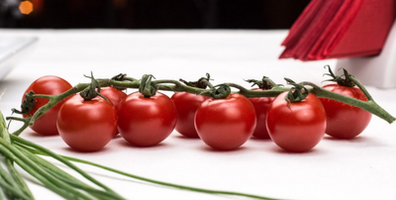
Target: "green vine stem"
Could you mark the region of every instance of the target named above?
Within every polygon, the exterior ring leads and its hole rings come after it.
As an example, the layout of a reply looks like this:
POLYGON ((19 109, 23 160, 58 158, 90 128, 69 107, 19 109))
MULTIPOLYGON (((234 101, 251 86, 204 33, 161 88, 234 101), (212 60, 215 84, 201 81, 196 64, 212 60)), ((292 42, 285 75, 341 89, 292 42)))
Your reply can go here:
POLYGON ((211 78, 210 80, 210 74, 208 73, 207 72, 206 77, 205 77, 200 78, 198 81, 192 81, 194 82, 188 81, 186 81, 182 79, 179 79, 179 81, 183 82, 185 85, 195 87, 204 89, 208 87, 211 88, 213 88, 213 86, 210 82, 211 78))
POLYGON ((154 79, 156 78, 152 75, 144 75, 142 78, 141 83, 139 88, 139 92, 146 98, 150 98, 150 97, 155 95, 157 91, 156 85, 152 83, 152 79, 154 79))
MULTIPOLYGON (((338 94, 322 88, 313 83, 309 82, 304 82, 298 83, 302 85, 307 85, 313 87, 308 89, 309 92, 319 97, 327 98, 342 102, 350 105, 358 107, 371 113, 386 121, 390 124, 394 122, 396 118, 389 113, 376 103, 363 85, 355 78, 351 76, 351 78, 355 83, 363 92, 365 94, 369 101, 363 101, 353 98, 338 94)), ((249 90, 239 85, 231 83, 228 83, 229 86, 239 89, 239 93, 249 98, 254 97, 273 97, 278 95, 283 92, 289 91, 290 89, 277 86, 270 90, 260 91, 255 91, 249 90)))
POLYGON ((304 85, 308 85, 312 87, 309 91, 319 97, 327 98, 335 100, 354 106, 358 107, 371 113, 377 116, 391 124, 392 123, 396 120, 396 118, 394 117, 385 110, 375 102, 371 96, 363 86, 356 79, 353 81, 356 81, 356 85, 361 89, 368 99, 368 101, 364 101, 349 97, 338 94, 322 88, 310 82, 301 82, 300 84, 304 85))
POLYGON ((267 90, 277 86, 280 86, 278 85, 269 78, 265 76, 260 80, 251 79, 245 80, 245 81, 249 83, 252 83, 252 87, 256 85, 257 86, 261 89, 267 90))
MULTIPOLYGON (((312 88, 308 91, 318 96, 331 99, 355 106, 363 109, 381 118, 389 123, 393 123, 396 119, 376 103, 364 87, 352 75, 352 78, 361 89, 365 93, 369 100, 368 102, 361 101, 359 100, 341 95, 325 90, 314 84, 309 82, 302 82, 303 85, 310 85, 312 88)), ((57 95, 45 95, 35 94, 35 98, 46 98, 50 100, 46 105, 37 110, 35 114, 29 118, 25 119, 14 117, 7 117, 7 120, 17 120, 22 121, 26 124, 12 134, 18 135, 22 133, 29 125, 33 124, 34 121, 45 113, 60 101, 72 95, 80 92, 90 86, 90 83, 80 83, 64 93, 57 95)), ((187 92, 200 95, 210 96, 211 92, 213 92, 214 88, 205 89, 184 85, 180 81, 172 80, 154 80, 150 83, 159 90, 178 92, 187 92)), ((225 83, 225 85, 239 89, 237 92, 249 98, 256 97, 275 97, 283 92, 291 90, 288 88, 282 87, 272 83, 275 86, 271 89, 262 91, 254 91, 233 83, 225 83)), ((122 88, 138 88, 141 86, 141 82, 137 79, 124 77, 124 80, 106 79, 96 79, 101 88, 110 86, 122 88)))

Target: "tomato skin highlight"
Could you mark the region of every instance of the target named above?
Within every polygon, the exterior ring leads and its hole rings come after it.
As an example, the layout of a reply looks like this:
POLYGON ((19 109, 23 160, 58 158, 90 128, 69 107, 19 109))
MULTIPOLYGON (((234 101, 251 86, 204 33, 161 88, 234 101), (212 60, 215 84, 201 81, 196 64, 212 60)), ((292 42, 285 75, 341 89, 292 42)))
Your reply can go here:
POLYGON ((251 137, 256 126, 256 113, 253 105, 247 98, 239 94, 230 94, 226 99, 209 99, 203 102, 197 110, 195 116, 195 126, 199 136, 208 146, 218 150, 233 150, 238 148, 241 146, 251 137))
POLYGON ((74 150, 82 152, 93 152, 101 149, 110 142, 113 137, 117 127, 117 111, 112 103, 98 96, 91 100, 84 100, 78 93, 66 101, 62 106, 58 114, 57 125, 59 132, 59 134, 66 144, 74 150))
MULTIPOLYGON (((327 124, 326 134, 331 136, 335 138, 344 139, 350 139, 354 138, 363 132, 368 125, 371 119, 372 114, 360 108, 330 99, 320 98, 321 101, 324 106, 327 116, 327 124)), ((349 87, 343 86, 336 84, 328 84, 330 85, 323 86, 323 88, 333 92, 361 100, 368 101, 367 97, 364 94, 359 88, 355 87, 349 87)))
POLYGON ((319 99, 314 95, 310 93, 307 98, 299 102, 290 102, 290 107, 285 98, 288 92, 279 94, 271 104, 268 110, 266 121, 266 125, 270 136, 274 143, 286 151, 295 152, 304 152, 308 151, 317 145, 324 136, 326 127, 326 114, 323 106, 319 99))
POLYGON ((118 128, 122 137, 131 144, 137 146, 145 147, 157 145, 168 137, 172 132, 176 124, 177 116, 177 111, 175 106, 171 99, 163 93, 157 92, 155 95, 148 98, 144 97, 140 92, 135 92, 128 95, 121 103, 118 109, 119 120, 118 121, 118 128))
POLYGON ((171 98, 175 105, 177 110, 178 115, 177 116, 177 122, 175 127, 176 131, 177 131, 184 136, 190 138, 199 138, 198 134, 195 128, 194 121, 195 113, 198 107, 206 100, 210 98, 210 97, 199 95, 193 94, 186 92, 177 92, 173 94, 171 98))
MULTIPOLYGON (((32 83, 26 90, 22 99, 23 102, 25 99, 25 94, 32 91, 36 94, 53 95, 57 95, 62 93, 72 88, 71 84, 65 80, 57 76, 47 75, 49 76, 44 76, 39 78, 32 83)), ((67 100, 65 99, 60 102, 52 108, 46 113, 35 121, 33 125, 29 127, 38 134, 47 136, 52 135, 58 135, 58 131, 56 125, 56 121, 57 115, 61 106, 67 100)), ((36 102, 32 110, 27 113, 31 116, 41 107, 45 105, 50 100, 41 98, 36 98, 36 102)), ((25 114, 22 116, 27 119, 28 115, 25 114)))
MULTIPOLYGON (((266 117, 269 106, 271 103, 275 98, 273 97, 258 97, 256 98, 249 98, 255 108, 256 111, 257 123, 255 130, 253 134, 254 137, 262 139, 270 139, 267 129, 266 124, 266 117)), ((257 88, 251 90, 262 90, 263 92, 263 89, 257 88)))

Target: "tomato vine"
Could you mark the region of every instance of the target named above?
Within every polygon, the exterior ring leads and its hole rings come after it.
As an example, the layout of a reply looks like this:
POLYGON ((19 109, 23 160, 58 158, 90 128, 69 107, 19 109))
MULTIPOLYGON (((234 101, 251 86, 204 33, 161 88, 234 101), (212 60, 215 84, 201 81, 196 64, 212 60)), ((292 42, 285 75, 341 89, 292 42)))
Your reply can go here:
MULTIPOLYGON (((331 99, 345 103, 365 110, 381 118, 389 123, 393 123, 396 119, 396 118, 389 113, 375 102, 373 98, 362 84, 353 76, 349 74, 349 79, 354 83, 362 90, 369 100, 370 101, 363 101, 342 95, 326 90, 315 84, 307 81, 298 83, 305 86, 310 86, 307 91, 319 97, 331 99)), ((67 91, 58 95, 48 95, 32 94, 36 98, 45 98, 49 99, 49 102, 38 110, 36 112, 29 120, 22 120, 15 117, 6 117, 10 120, 19 120, 31 124, 59 102, 65 98, 82 91, 91 85, 91 83, 80 83, 67 91)), ((205 89, 187 85, 180 81, 169 79, 164 79, 162 80, 151 80, 150 84, 159 90, 177 92, 186 92, 201 95, 210 96, 216 88, 212 87, 208 89, 205 89)), ((271 89, 258 91, 259 90, 251 90, 235 83, 223 83, 224 85, 238 89, 233 93, 238 93, 248 98, 257 97, 275 97, 284 92, 290 90, 290 88, 284 87, 273 83, 269 78, 265 77, 264 79, 269 81, 274 84, 271 89)), ((96 79, 97 83, 102 87, 106 87, 110 86, 122 88, 132 88, 139 89, 143 82, 131 77, 128 77, 124 74, 116 76, 118 79, 114 78, 108 79, 96 79)), ((15 135, 19 135, 26 127, 23 127, 14 133, 15 135)), ((142 76, 146 77, 147 75, 142 76)))

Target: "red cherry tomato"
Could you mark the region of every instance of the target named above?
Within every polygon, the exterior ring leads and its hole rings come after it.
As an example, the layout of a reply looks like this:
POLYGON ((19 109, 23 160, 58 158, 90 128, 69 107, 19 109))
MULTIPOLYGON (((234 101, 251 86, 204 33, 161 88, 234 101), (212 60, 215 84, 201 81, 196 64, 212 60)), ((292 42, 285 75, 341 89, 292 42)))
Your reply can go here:
MULTIPOLYGON (((120 90, 113 87, 103 87, 105 88, 101 88, 100 93, 101 94, 113 103, 113 104, 116 108, 117 109, 119 105, 124 98, 126 98, 127 94, 124 92, 120 90)), ((119 132, 118 128, 113 135, 117 135, 119 132)))
POLYGON ((117 112, 112 103, 98 96, 91 100, 85 100, 79 95, 74 95, 63 104, 58 113, 57 126, 61 137, 67 145, 69 145, 73 150, 84 152, 90 152, 97 151, 101 149, 110 142, 114 135, 114 133, 117 127, 117 112))
POLYGON ((226 99, 209 99, 203 102, 196 112, 195 119, 195 126, 199 136, 208 146, 218 150, 231 150, 239 148, 241 146, 251 137, 256 126, 256 113, 253 105, 247 98, 239 94, 230 94, 226 99))
POLYGON ((205 96, 199 95, 197 95, 186 92, 177 92, 173 94, 171 98, 175 105, 177 110, 178 115, 175 129, 181 134, 187 137, 192 138, 197 138, 199 137, 195 128, 194 123, 194 118, 197 108, 206 100, 210 98, 205 96))
MULTIPOLYGON (((268 108, 271 103, 274 99, 274 97, 259 97, 257 98, 249 98, 255 108, 256 112, 257 120, 257 124, 255 130, 253 134, 254 137, 262 139, 270 139, 266 126, 266 117, 268 108)), ((262 89, 256 88, 252 90, 264 90, 262 89)))
POLYGON ((101 94, 113 103, 113 105, 117 108, 120 103, 127 95, 126 93, 120 90, 113 87, 103 87, 102 89, 101 87, 100 94, 101 94))
POLYGON ((319 143, 324 135, 326 127, 326 114, 322 104, 316 96, 310 93, 308 95, 305 99, 299 102, 288 102, 284 99, 289 92, 284 92, 277 96, 271 104, 268 110, 266 121, 268 132, 275 144, 287 151, 296 152, 304 152, 310 150, 319 143))
POLYGON ((169 97, 162 93, 158 92, 153 96, 149 97, 145 97, 139 92, 135 92, 128 95, 121 103, 118 109, 118 113, 119 117, 118 126, 121 136, 127 141, 133 145, 138 146, 152 146, 158 144, 167 138, 172 132, 176 124, 177 116, 177 111, 175 105, 169 97))
MULTIPOLYGON (((347 104, 330 99, 320 98, 321 101, 326 111, 327 117, 327 123, 326 134, 327 134, 335 138, 346 139, 350 139, 355 137, 359 135, 367 126, 371 120, 372 114, 362 109, 357 107, 351 106, 347 104)), ((336 84, 331 84, 323 87, 323 88, 342 95, 347 96, 361 100, 368 101, 368 100, 364 94, 359 88, 355 87, 351 87, 343 86, 336 84)))
MULTIPOLYGON (((59 77, 55 76, 43 76, 33 82, 27 89, 24 94, 28 93, 32 90, 35 94, 54 95, 60 94, 72 88, 71 84, 65 80, 59 77)), ((31 128, 33 130, 37 133, 43 135, 57 135, 58 131, 56 127, 56 120, 58 112, 61 106, 65 100, 63 100, 56 105, 52 108, 46 113, 35 121, 31 128)), ((30 110, 28 114, 31 116, 41 107, 45 105, 50 100, 41 98, 36 98, 36 102, 32 110, 30 110)), ((23 117, 26 118, 29 116, 24 113, 23 117)), ((24 101, 25 99, 25 94, 21 100, 24 101)))

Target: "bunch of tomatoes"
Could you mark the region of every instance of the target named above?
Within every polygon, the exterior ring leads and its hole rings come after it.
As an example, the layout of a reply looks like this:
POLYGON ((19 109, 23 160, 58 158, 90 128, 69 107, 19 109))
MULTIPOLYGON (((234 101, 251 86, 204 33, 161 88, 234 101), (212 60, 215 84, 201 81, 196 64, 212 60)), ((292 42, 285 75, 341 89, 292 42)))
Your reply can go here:
MULTIPOLYGON (((306 90, 298 91, 298 87, 294 88, 275 97, 261 97, 249 98, 237 93, 231 93, 225 98, 216 98, 184 92, 175 92, 172 96, 168 96, 158 91, 149 96, 145 95, 138 91, 128 94, 121 90, 111 87, 104 87, 97 91, 101 94, 89 100, 84 99, 80 94, 75 94, 64 99, 39 118, 31 125, 31 129, 42 135, 59 135, 69 147, 77 151, 86 152, 98 151, 106 145, 118 134, 131 144, 136 146, 145 147, 157 145, 164 140, 175 130, 184 136, 190 138, 199 138, 207 145, 218 150, 233 150, 239 148, 251 137, 271 140, 282 149, 292 152, 303 152, 308 151, 317 145, 326 133, 334 138, 348 139, 356 137, 366 128, 371 118, 371 113, 350 105, 330 99, 319 98, 306 90), (289 99, 303 94, 303 99, 296 101, 289 99)), ((34 92, 34 94, 57 95, 71 89, 72 85, 62 78, 55 76, 43 76, 32 83, 27 89, 25 93, 34 92)), ((366 97, 359 88, 334 84, 330 84, 323 87, 333 92, 361 100, 367 101, 366 97)), ((33 108, 23 115, 26 118, 32 115, 49 101, 44 98, 36 98, 33 108)), ((265 90, 269 88, 255 88, 254 90, 265 90)))

